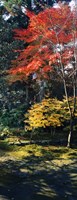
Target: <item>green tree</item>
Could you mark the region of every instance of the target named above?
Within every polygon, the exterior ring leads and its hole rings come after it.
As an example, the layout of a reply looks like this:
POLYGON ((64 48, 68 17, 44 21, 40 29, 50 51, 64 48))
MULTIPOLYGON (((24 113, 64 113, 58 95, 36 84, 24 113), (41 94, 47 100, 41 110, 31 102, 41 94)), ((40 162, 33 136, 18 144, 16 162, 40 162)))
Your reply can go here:
MULTIPOLYGON (((24 113, 28 106, 29 106, 27 94, 27 88, 25 91, 25 86, 26 88, 28 87, 26 83, 22 83, 18 81, 12 85, 8 83, 7 76, 7 70, 9 70, 13 59, 17 58, 19 53, 15 51, 13 51, 20 48, 23 49, 24 47, 24 41, 14 40, 13 35, 14 37, 13 30, 14 28, 18 28, 19 26, 19 21, 14 17, 16 16, 9 16, 11 17, 7 20, 6 21, 3 17, 4 14, 8 16, 9 14, 5 8, 4 6, 0 6, 1 15, 0 16, 0 106, 0 124, 1 126, 18 127, 23 127, 24 113)), ((23 22, 23 19, 22 20, 23 22)))

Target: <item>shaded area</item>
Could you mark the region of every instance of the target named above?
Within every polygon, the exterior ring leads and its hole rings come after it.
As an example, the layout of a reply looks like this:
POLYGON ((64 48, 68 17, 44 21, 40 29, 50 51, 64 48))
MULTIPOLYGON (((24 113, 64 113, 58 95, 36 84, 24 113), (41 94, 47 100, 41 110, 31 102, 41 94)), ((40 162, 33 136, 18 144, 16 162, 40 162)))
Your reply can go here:
MULTIPOLYGON (((24 159, 15 161, 16 160, 8 160, 1 163, 0 164, 0 200, 33 200, 51 200, 49 199, 56 200, 61 200, 59 199, 65 200, 63 199, 70 200, 77 200, 77 160, 75 159, 72 161, 69 160, 67 164, 65 159, 64 162, 62 159, 58 158, 55 160, 54 156, 49 156, 44 157, 40 156, 31 155, 27 157, 24 157, 24 159)), ((61 153, 61 150, 57 149, 55 150, 54 148, 53 152, 61 153)))

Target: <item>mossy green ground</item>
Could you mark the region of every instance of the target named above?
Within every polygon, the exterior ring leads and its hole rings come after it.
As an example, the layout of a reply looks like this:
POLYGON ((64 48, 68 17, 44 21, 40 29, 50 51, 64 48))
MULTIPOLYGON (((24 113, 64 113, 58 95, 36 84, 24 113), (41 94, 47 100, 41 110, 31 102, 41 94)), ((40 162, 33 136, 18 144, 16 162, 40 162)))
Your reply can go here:
POLYGON ((70 147, 69 149, 65 147, 55 146, 39 145, 33 144, 22 146, 14 145, 10 145, 7 143, 3 141, 3 143, 1 140, 0 145, 1 143, 0 158, 0 200, 8 200, 12 199, 17 200, 51 200, 65 200, 63 199, 70 200, 77 200, 77 148, 71 149, 70 147))

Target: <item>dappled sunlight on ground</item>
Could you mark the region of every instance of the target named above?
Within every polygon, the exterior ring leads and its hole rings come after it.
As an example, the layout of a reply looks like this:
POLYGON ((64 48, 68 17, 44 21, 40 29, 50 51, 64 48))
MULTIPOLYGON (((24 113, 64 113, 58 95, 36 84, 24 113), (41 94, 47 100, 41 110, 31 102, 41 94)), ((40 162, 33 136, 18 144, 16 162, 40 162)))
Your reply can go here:
POLYGON ((76 156, 77 154, 77 149, 69 149, 65 147, 46 146, 34 145, 27 145, 23 147, 17 146, 19 147, 16 146, 12 149, 3 152, 1 149, 0 155, 1 153, 0 162, 0 200, 66 200, 77 200, 77 164, 76 166, 77 160, 76 156))

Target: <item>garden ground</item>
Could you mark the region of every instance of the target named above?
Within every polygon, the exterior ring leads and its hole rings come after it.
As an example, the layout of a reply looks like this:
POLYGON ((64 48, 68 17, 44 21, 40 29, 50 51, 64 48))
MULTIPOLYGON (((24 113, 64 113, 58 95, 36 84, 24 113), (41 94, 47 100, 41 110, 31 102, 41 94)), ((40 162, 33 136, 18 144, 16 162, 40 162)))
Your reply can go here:
POLYGON ((16 145, 7 145, 3 142, 1 142, 0 157, 0 200, 77 200, 77 150, 76 148, 72 149, 69 149, 65 147, 42 145, 30 144, 22 146, 23 147, 16 145))

